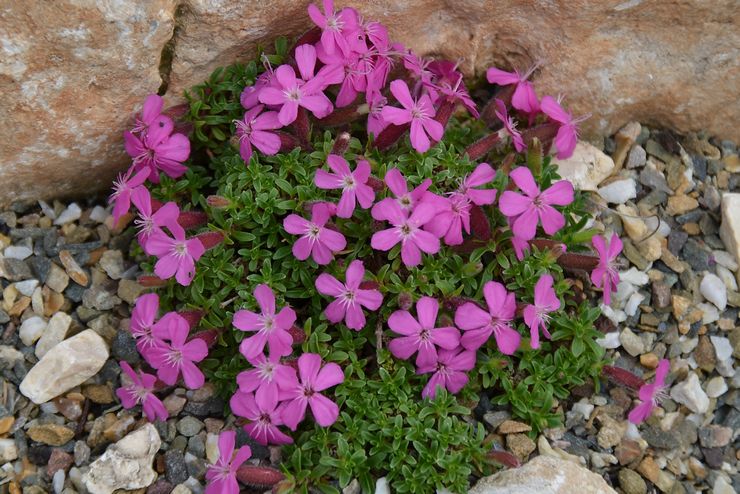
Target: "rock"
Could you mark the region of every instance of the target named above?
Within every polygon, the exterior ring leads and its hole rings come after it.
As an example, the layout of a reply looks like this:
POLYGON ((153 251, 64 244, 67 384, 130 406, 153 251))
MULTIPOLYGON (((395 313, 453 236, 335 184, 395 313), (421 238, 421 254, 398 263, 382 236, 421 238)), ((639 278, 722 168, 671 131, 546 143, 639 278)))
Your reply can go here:
POLYGON ((109 292, 100 285, 94 285, 83 293, 82 302, 85 307, 105 311, 110 310, 117 305, 121 303, 121 299, 109 292))
POLYGON ((618 204, 624 204, 628 199, 633 199, 637 196, 636 185, 634 179, 621 179, 612 182, 598 189, 598 194, 609 203, 618 204))
POLYGON ((56 345, 30 370, 21 383, 20 392, 37 404, 44 403, 78 385, 94 375, 102 368, 108 357, 108 349, 103 339, 92 330, 88 329, 56 345))
POLYGON ((626 430, 625 424, 617 421, 606 415, 602 415, 598 417, 602 424, 602 425, 597 435, 597 441, 600 446, 605 449, 609 449, 617 445, 621 442, 626 430))
POLYGON ((124 270, 123 257, 121 250, 106 250, 103 254, 99 262, 100 267, 106 272, 111 279, 116 280, 120 279, 124 270))
POLYGON ((188 474, 183 452, 179 450, 171 449, 165 453, 164 459, 166 476, 168 481, 174 484, 178 484, 186 481, 188 477, 188 474))
POLYGON ((391 494, 391 491, 388 485, 387 479, 384 477, 382 477, 377 479, 375 489, 375 494, 391 494))
POLYGON ((740 193, 725 193, 722 197, 721 212, 722 210, 722 223, 720 229, 720 236, 728 251, 735 256, 736 262, 740 263, 740 193))
POLYGON ((526 460, 532 452, 536 449, 536 445, 533 440, 529 438, 526 434, 514 433, 506 436, 506 444, 511 453, 521 460, 526 460))
POLYGON ((572 494, 574 486, 578 486, 578 491, 591 494, 617 494, 599 475, 566 459, 558 459, 551 456, 538 456, 520 468, 501 471, 494 475, 480 479, 469 491, 470 494, 529 494, 533 493, 542 494, 572 494))
POLYGON ((719 277, 711 273, 706 273, 702 279, 700 286, 700 290, 705 299, 711 302, 721 311, 725 310, 727 303, 727 287, 719 277))
POLYGON ((698 208, 699 204, 697 200, 687 195, 677 195, 669 198, 667 204, 666 213, 672 216, 680 215, 698 208))
POLYGON ((186 416, 180 420, 177 424, 177 429, 183 436, 187 437, 191 437, 196 435, 203 428, 204 424, 199 420, 194 417, 190 416, 186 416))
POLYGON ((32 276, 31 270, 25 261, 13 258, 5 257, 4 259, 0 259, 0 277, 4 278, 10 281, 20 281, 31 278, 32 276))
POLYGON ((87 286, 89 282, 88 274, 84 272, 68 250, 63 250, 59 252, 59 258, 63 265, 68 276, 80 286, 87 286))
POLYGON ((708 372, 712 371, 716 365, 717 361, 715 350, 709 339, 704 335, 699 338, 698 344, 694 352, 694 358, 699 368, 708 372))
POLYGON ((4 438, 0 438, 0 462, 4 463, 12 461, 18 458, 18 450, 15 441, 12 439, 4 438))
POLYGON ((36 345, 35 353, 38 358, 42 358, 49 350, 64 340, 72 322, 72 318, 68 314, 61 312, 57 312, 49 321, 45 331, 36 345))
POLYGON ((712 398, 716 398, 724 394, 729 389, 723 377, 719 376, 715 376, 708 381, 705 389, 708 397, 712 398))
POLYGON ((126 279, 122 279, 119 283, 117 296, 132 306, 135 302, 136 298, 144 292, 146 288, 140 285, 135 281, 126 279))
POLYGON ((725 337, 711 336, 710 337, 711 342, 714 347, 717 360, 721 362, 727 360, 731 357, 733 352, 733 348, 731 343, 729 339, 725 337))
POLYGON ((630 151, 627 158, 626 167, 630 169, 638 168, 645 165, 647 157, 645 149, 639 145, 635 145, 630 151))
POLYGON ((61 226, 79 219, 82 212, 80 208, 77 204, 73 202, 58 216, 54 222, 54 225, 61 226))
POLYGON ((614 137, 616 146, 614 154, 614 162, 617 169, 621 168, 628 153, 641 133, 641 126, 639 122, 632 121, 628 123, 617 132, 614 137))
POLYGON ((154 457, 161 445, 161 441, 155 427, 148 423, 142 427, 130 433, 116 443, 108 447, 104 454, 90 465, 90 469, 83 477, 83 481, 90 494, 109 494, 118 489, 124 489, 128 490, 144 488, 150 485, 155 479, 157 475, 152 468, 154 457))
POLYGON ((74 431, 61 425, 53 424, 46 424, 29 428, 27 432, 28 436, 34 441, 53 446, 62 446, 71 440, 74 436, 74 431))
POLYGON ((12 245, 5 248, 3 252, 4 257, 19 260, 24 260, 32 255, 33 251, 29 248, 25 246, 21 245, 15 246, 12 245))
POLYGON ((631 356, 635 357, 645 352, 645 346, 643 340, 628 328, 625 328, 620 334, 619 340, 623 347, 631 356))
POLYGON ((47 274, 46 284, 47 286, 58 293, 63 293, 69 283, 69 277, 65 271, 55 263, 51 263, 48 275, 47 274))
POLYGON ((621 469, 618 476, 620 486, 624 492, 624 494, 645 494, 647 491, 647 486, 645 482, 639 474, 633 470, 629 469, 621 469))
POLYGON ((637 441, 629 439, 625 439, 615 448, 614 453, 617 458, 620 465, 628 465, 641 457, 642 453, 642 449, 637 441))
POLYGON ((723 476, 718 476, 713 485, 713 494, 736 494, 737 491, 734 488, 723 476))
POLYGON ((99 404, 109 404, 114 402, 115 398, 112 389, 106 384, 88 384, 83 387, 82 392, 83 396, 89 399, 94 403, 99 404))
POLYGON ((699 439, 702 446, 706 448, 724 447, 732 440, 733 434, 733 430, 728 427, 724 427, 713 424, 699 429, 699 439))
POLYGON ((596 191, 601 182, 610 176, 615 167, 614 161, 600 150, 594 146, 584 141, 579 141, 571 157, 564 160, 553 159, 553 163, 558 167, 558 172, 562 178, 571 181, 576 188, 591 191, 596 191))
POLYGON ((676 385, 671 390, 670 395, 673 400, 687 406, 692 412, 702 414, 707 412, 709 408, 709 398, 701 387, 699 379, 696 373, 691 372, 687 379, 676 385))
POLYGON ((42 335, 47 326, 47 322, 40 317, 36 316, 33 316, 23 321, 19 330, 19 336, 24 345, 28 346, 32 346, 42 335))
POLYGON ((24 361, 24 355, 19 351, 11 346, 5 345, 0 345, 0 369, 12 369, 16 363, 24 361))
POLYGON ((531 426, 524 423, 511 420, 506 420, 498 426, 498 433, 504 435, 508 434, 517 433, 527 432, 531 431, 531 426))
POLYGON ((52 476, 58 471, 61 470, 65 472, 71 467, 74 461, 74 457, 61 449, 55 447, 52 451, 47 467, 47 475, 52 476))
POLYGON ((31 279, 20 282, 15 283, 16 289, 23 295, 31 297, 39 283, 37 279, 31 279))

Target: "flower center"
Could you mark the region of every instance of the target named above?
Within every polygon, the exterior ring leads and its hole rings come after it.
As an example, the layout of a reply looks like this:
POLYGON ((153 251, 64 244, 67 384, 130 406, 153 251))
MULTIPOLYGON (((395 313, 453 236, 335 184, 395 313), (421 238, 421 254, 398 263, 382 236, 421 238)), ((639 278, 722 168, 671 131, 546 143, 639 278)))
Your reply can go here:
POLYGON ((431 334, 430 330, 426 329, 421 329, 423 330, 419 333, 419 337, 422 342, 428 342, 431 338, 431 334))
POLYGON ((311 223, 308 228, 307 235, 310 239, 314 241, 318 239, 319 237, 320 232, 320 228, 318 225, 311 223))
POLYGON ((417 105, 416 104, 412 107, 411 112, 411 114, 413 119, 426 119, 426 115, 422 109, 417 105))
POLYGON ((182 352, 178 349, 170 348, 167 354, 165 361, 168 365, 176 367, 180 367, 184 359, 182 352))
POLYGON ((334 15, 328 18, 327 19, 327 29, 333 31, 340 32, 343 26, 343 23, 339 18, 338 16, 334 15))
POLYGON ((232 475, 230 462, 223 463, 219 459, 219 463, 214 465, 210 467, 212 472, 217 472, 213 480, 221 480, 221 481, 229 479, 232 475))
POLYGON ((274 320, 272 316, 268 315, 265 315, 261 316, 262 320, 263 330, 268 332, 272 330, 274 327, 274 320))
POLYGON ((252 125, 255 121, 246 122, 243 120, 234 120, 236 127, 236 132, 239 137, 240 141, 250 136, 252 131, 252 125))
POLYGON ((273 363, 269 362, 266 362, 258 366, 258 371, 261 379, 267 381, 272 381, 275 367, 273 363))
POLYGON ((354 305, 356 301, 356 294, 353 290, 347 289, 340 296, 340 298, 345 306, 354 306, 354 305))
POLYGON ((407 209, 411 208, 412 204, 411 197, 407 194, 398 199, 399 202, 402 208, 407 209))
POLYGON ((286 99, 297 102, 300 101, 301 97, 301 92, 300 90, 297 86, 290 89, 285 90, 284 93, 286 99))
POLYGON ((185 242, 177 242, 173 245, 173 249, 175 253, 178 257, 184 257, 187 253, 187 246, 185 242))
POLYGON ((305 398, 312 398, 315 393, 315 392, 311 386, 304 386, 303 390, 303 394, 305 398))
POLYGON ((356 183, 352 175, 348 175, 343 178, 343 187, 346 189, 354 189, 356 185, 356 183))
POLYGON ((399 227, 400 235, 405 239, 411 236, 413 230, 412 230, 411 226, 407 223, 406 223, 399 227))
POLYGON ((151 234, 154 228, 154 222, 152 217, 145 216, 140 212, 138 218, 134 220, 134 224, 138 230, 142 233, 147 234, 151 234))

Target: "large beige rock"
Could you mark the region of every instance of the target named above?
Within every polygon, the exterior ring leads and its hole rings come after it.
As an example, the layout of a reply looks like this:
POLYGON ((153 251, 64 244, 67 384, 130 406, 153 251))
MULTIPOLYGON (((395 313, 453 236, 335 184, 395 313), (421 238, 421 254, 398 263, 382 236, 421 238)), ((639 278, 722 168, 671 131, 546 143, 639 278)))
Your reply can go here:
POLYGON ((607 155, 599 149, 587 142, 579 141, 577 144, 571 157, 562 160, 558 159, 553 159, 553 163, 558 166, 558 172, 562 178, 571 181, 574 186, 583 190, 596 191, 600 183, 610 176, 615 168, 615 164, 611 157, 607 155))
POLYGON ((721 208, 722 214, 722 221, 720 229, 720 236, 724 243, 728 251, 734 255, 737 262, 740 262, 740 193, 725 193, 722 198, 721 208))
POLYGON ((538 456, 520 468, 503 470, 494 475, 480 479, 470 490, 468 494, 573 494, 578 493, 601 494, 617 494, 614 490, 597 474, 573 462, 548 456, 538 456))
MULTIPOLYGON (((83 0, 0 0, 0 38, 3 50, 0 59, 0 117, 14 138, 0 141, 0 203, 106 189, 115 173, 127 165, 120 138, 130 111, 162 85, 169 103, 180 103, 183 90, 205 79, 215 67, 251 57, 257 44, 269 45, 276 36, 298 34, 311 26, 306 13, 307 0, 234 1, 212 0, 135 0, 105 1, 83 0)), ((479 0, 376 0, 372 2, 336 0, 337 5, 353 5, 368 19, 376 19, 388 25, 392 37, 421 53, 459 59, 467 74, 481 76, 489 65, 523 68, 538 60, 543 66, 534 76, 535 84, 540 93, 566 94, 566 104, 575 114, 594 113, 584 125, 584 135, 609 134, 631 120, 671 127, 681 132, 703 129, 722 137, 740 140, 740 106, 729 104, 740 92, 740 13, 734 0, 666 0, 661 2, 594 0, 502 0, 495 2, 479 0)))
POLYGON ((37 404, 44 403, 80 384, 96 374, 103 366, 108 358, 109 354, 107 345, 101 336, 90 328, 57 344, 47 351, 34 367, 30 370, 21 383, 20 390, 22 394, 37 404))

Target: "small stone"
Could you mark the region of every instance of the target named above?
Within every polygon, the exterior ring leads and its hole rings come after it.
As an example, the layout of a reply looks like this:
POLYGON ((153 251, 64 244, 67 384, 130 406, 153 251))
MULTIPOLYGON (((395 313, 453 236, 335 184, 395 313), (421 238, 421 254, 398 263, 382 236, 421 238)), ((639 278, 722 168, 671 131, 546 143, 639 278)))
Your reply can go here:
POLYGON ((76 441, 74 448, 74 461, 76 466, 81 466, 86 465, 89 461, 91 452, 90 448, 85 441, 76 441))
POLYGON ((716 398, 724 394, 729 389, 723 377, 719 376, 715 376, 708 381, 706 385, 706 394, 711 398, 716 398))
POLYGON ((134 364, 140 361, 140 355, 137 348, 135 339, 128 330, 118 330, 111 344, 111 354, 116 360, 128 362, 130 364, 134 364))
POLYGON ((100 285, 95 285, 84 292, 82 302, 85 307, 103 311, 107 311, 112 309, 121 303, 121 299, 109 292, 100 285))
POLYGON ((597 442, 602 448, 609 449, 619 444, 626 431, 626 425, 617 421, 606 415, 602 415, 598 418, 603 423, 597 435, 597 442))
POLYGON ((716 271, 717 275, 722 281, 727 289, 734 291, 738 291, 738 286, 737 281, 734 274, 728 269, 722 265, 718 264, 716 267, 716 271))
POLYGON ((647 491, 647 486, 645 482, 639 474, 633 470, 627 469, 621 469, 618 476, 620 486, 624 492, 624 494, 645 494, 647 491))
POLYGON ((700 290, 705 299, 713 303, 721 311, 725 310, 727 303, 727 288, 720 278, 714 274, 710 273, 706 273, 702 279, 700 286, 700 290))
POLYGON ((609 203, 616 204, 623 204, 628 200, 633 199, 637 196, 636 185, 635 181, 632 179, 620 179, 612 182, 598 189, 598 194, 609 203))
POLYGON ((15 286, 18 291, 19 292, 24 295, 30 297, 33 293, 36 288, 39 284, 38 280, 34 279, 29 279, 31 280, 27 280, 15 283, 15 286))
POLYGON ((20 392, 37 404, 43 403, 59 395, 80 384, 96 374, 103 367, 109 356, 107 346, 103 339, 92 330, 88 329, 54 346, 28 373, 20 385, 20 392))
POLYGON ((518 458, 525 461, 531 453, 536 449, 536 443, 525 434, 517 433, 506 435, 506 444, 508 449, 518 458))
POLYGON ((630 151, 628 155, 626 164, 626 168, 631 169, 638 168, 645 165, 647 158, 647 154, 645 150, 642 146, 636 145, 630 151))
POLYGON ((640 183, 651 189, 662 192, 666 194, 672 194, 673 192, 669 186, 663 173, 657 169, 653 160, 652 159, 647 161, 647 166, 640 172, 639 179, 640 183))
POLYGON ((109 442, 116 442, 122 438, 133 429, 136 424, 136 421, 134 417, 130 415, 124 415, 108 425, 103 431, 103 437, 109 442))
POLYGON ((123 256, 121 250, 106 250, 103 254, 99 262, 100 266, 108 275, 111 279, 116 280, 120 279, 124 271, 123 256))
POLYGON ((73 222, 77 220, 81 217, 82 212, 79 206, 75 203, 71 203, 56 219, 54 222, 54 225, 61 226, 73 222))
POLYGON ((614 137, 616 146, 614 154, 614 164, 617 169, 621 168, 628 153, 636 141, 641 132, 641 125, 637 122, 633 121, 628 123, 617 132, 614 137))
POLYGON ((48 275, 47 274, 46 284, 47 286, 58 293, 62 293, 67 287, 69 283, 69 277, 65 271, 55 263, 51 263, 48 275))
POLYGON ((0 462, 4 463, 12 461, 18 458, 18 449, 14 440, 6 438, 0 438, 0 462))
POLYGON ((634 357, 646 352, 643 340, 628 328, 625 328, 620 334, 619 340, 625 350, 629 354, 634 357))
POLYGON ((174 417, 178 416, 185 406, 187 402, 186 398, 172 394, 166 397, 163 401, 163 403, 169 414, 169 415, 174 417))
POLYGON ((640 356, 640 364, 649 369, 653 369, 657 368, 660 359, 654 353, 650 352, 640 356))
POLYGON ((9 257, 5 257, 2 261, 2 265, 0 265, 0 276, 10 281, 21 281, 27 279, 32 278, 32 274, 28 265, 22 260, 9 257))
POLYGON ((122 279, 119 283, 117 295, 119 297, 130 305, 133 305, 138 297, 147 289, 140 285, 135 281, 126 279, 122 279))
POLYGON ((153 482, 157 475, 152 468, 154 457, 161 445, 161 441, 155 427, 151 424, 147 424, 110 446, 101 457, 91 464, 88 472, 81 478, 90 494, 109 494, 118 489, 124 489, 128 490, 145 488, 153 482))
POLYGON ((722 476, 718 476, 713 485, 713 494, 737 494, 737 492, 733 486, 722 476))
POLYGON ((109 404, 114 402, 115 398, 112 390, 110 386, 102 384, 90 384, 83 387, 82 392, 83 395, 94 403, 99 404, 109 404))
POLYGON ((65 472, 71 467, 74 461, 74 457, 61 449, 55 448, 52 451, 47 467, 47 475, 52 476, 58 471, 61 470, 65 472))
POLYGON ((190 437, 194 436, 199 433, 202 429, 204 425, 201 421, 191 416, 186 416, 177 423, 177 429, 182 435, 186 437, 190 437))
POLYGON ((16 349, 11 346, 5 345, 0 345, 0 369, 12 369, 16 363, 24 361, 24 355, 16 349))
POLYGON ((715 350, 709 339, 704 335, 699 338, 698 344, 693 354, 695 360, 699 368, 707 372, 713 371, 716 365, 717 360, 715 350))
POLYGON ((59 252, 59 258, 65 268, 67 275, 80 286, 87 286, 89 282, 88 276, 76 262, 68 250, 63 250, 59 252))
POLYGON ((15 418, 11 416, 7 416, 0 419, 0 435, 8 433, 15 422, 15 418))
POLYGON ((171 449, 165 453, 165 473, 168 481, 174 484, 179 484, 185 482, 189 476, 188 474, 183 452, 179 450, 171 449))
POLYGON ((733 436, 733 430, 730 428, 712 424, 699 429, 699 439, 702 446, 706 448, 710 448, 723 447, 729 444, 733 436))
POLYGON ((579 141, 576 146, 571 157, 564 160, 554 159, 553 164, 557 166, 559 175, 564 179, 569 180, 576 187, 582 190, 596 191, 599 184, 605 179, 610 176, 615 167, 614 161, 600 150, 587 142, 579 141))
POLYGON ((74 431, 61 425, 55 424, 46 424, 29 428, 27 432, 28 436, 34 441, 53 446, 62 446, 71 440, 74 436, 74 431))
POLYGON ((740 193, 725 193, 722 197, 721 212, 722 210, 722 223, 720 229, 720 236, 726 247, 729 252, 734 255, 736 262, 740 263, 740 193))
POLYGON ((498 428, 498 433, 503 435, 517 433, 527 432, 531 431, 531 426, 524 423, 511 420, 505 420, 498 428))
POLYGON ((729 360, 732 355, 733 351, 733 347, 729 339, 725 337, 711 336, 710 338, 711 342, 714 347, 717 360, 721 362, 724 361, 729 360))
POLYGON ((47 322, 39 316, 33 316, 23 321, 19 330, 19 336, 24 345, 28 346, 32 346, 42 335, 47 326, 47 322))
POLYGON ((72 322, 72 318, 67 314, 62 312, 58 312, 50 319, 45 331, 36 345, 35 352, 36 356, 40 359, 50 350, 55 346, 62 342, 65 338, 72 322))
POLYGON ((91 210, 89 218, 93 221, 98 223, 102 223, 106 220, 109 215, 105 208, 99 205, 97 205, 91 210))
POLYGON ((25 260, 33 254, 33 250, 25 246, 19 245, 12 245, 5 248, 3 252, 4 257, 19 260, 25 260))
POLYGON ((683 195, 677 195, 669 198, 666 210, 666 213, 672 216, 680 215, 699 207, 699 204, 697 200, 689 196, 683 195))
POLYGON ((642 450, 639 443, 637 441, 629 439, 625 439, 616 447, 614 452, 620 465, 627 465, 642 457, 642 450))
POLYGON ((206 458, 210 463, 214 463, 219 459, 220 455, 218 447, 218 439, 219 435, 215 433, 208 433, 206 437, 206 458))
POLYGON ((647 226, 643 220, 639 218, 638 211, 633 207, 623 204, 619 204, 616 209, 620 216, 624 230, 632 240, 640 241, 646 238, 648 231, 647 226))
POLYGON ((676 385, 671 390, 670 395, 673 400, 687 406, 692 412, 702 414, 708 411, 710 402, 708 397, 701 387, 700 381, 696 373, 691 372, 687 379, 676 385))

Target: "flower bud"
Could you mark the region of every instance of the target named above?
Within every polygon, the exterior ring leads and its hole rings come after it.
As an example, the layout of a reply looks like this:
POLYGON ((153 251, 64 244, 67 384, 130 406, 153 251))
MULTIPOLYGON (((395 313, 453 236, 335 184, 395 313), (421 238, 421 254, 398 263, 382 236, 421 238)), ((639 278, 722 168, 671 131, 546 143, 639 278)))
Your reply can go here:
POLYGON ((470 262, 464 265, 462 269, 462 272, 465 276, 470 277, 476 276, 478 274, 483 271, 483 264, 478 261, 474 262, 470 262))
POLYGON ((400 309, 407 311, 411 309, 413 303, 413 299, 410 293, 406 292, 401 292, 398 296, 397 302, 400 309))
POLYGON ((190 229, 197 228, 206 224, 208 220, 208 217, 206 213, 201 211, 182 211, 179 216, 177 221, 179 225, 186 229, 190 229))
POLYGON ((197 235, 196 238, 200 240, 206 250, 213 248, 220 244, 224 239, 223 233, 210 231, 197 235))
POLYGON ((527 163, 534 176, 536 177, 540 175, 542 170, 542 145, 539 139, 535 135, 527 147, 527 163))
POLYGON ((177 313, 186 320, 191 330, 197 327, 198 324, 204 315, 204 311, 198 309, 192 310, 181 311, 177 313))
POLYGON ((161 287, 166 285, 167 281, 163 280, 156 276, 152 275, 144 275, 137 278, 137 283, 144 287, 151 288, 161 287))
POLYGON ((305 331, 297 326, 293 325, 288 331, 292 338, 293 345, 302 344, 306 339, 306 335, 305 331))
POLYGON ((385 188, 385 183, 381 180, 375 177, 371 176, 368 177, 367 185, 371 187, 375 192, 380 192, 384 190, 385 188))
POLYGON ((206 202, 210 207, 218 209, 225 208, 229 207, 232 204, 230 200, 221 196, 215 195, 209 195, 206 200, 206 202))
POLYGON ((341 132, 337 137, 334 143, 330 154, 336 155, 342 157, 348 148, 351 136, 348 132, 341 132))

